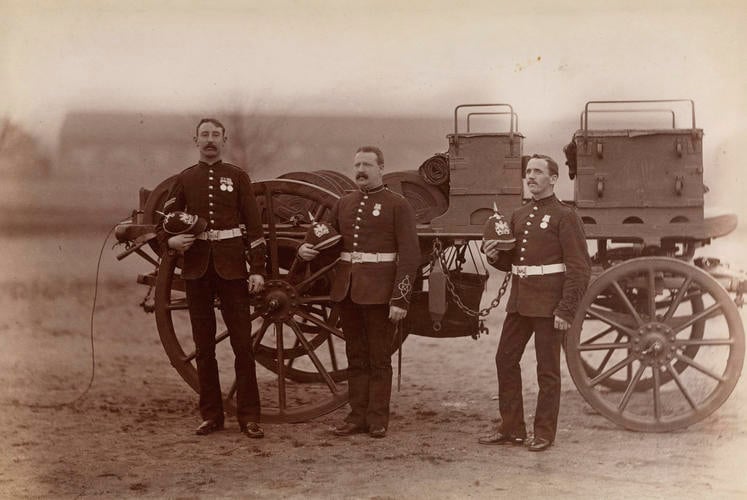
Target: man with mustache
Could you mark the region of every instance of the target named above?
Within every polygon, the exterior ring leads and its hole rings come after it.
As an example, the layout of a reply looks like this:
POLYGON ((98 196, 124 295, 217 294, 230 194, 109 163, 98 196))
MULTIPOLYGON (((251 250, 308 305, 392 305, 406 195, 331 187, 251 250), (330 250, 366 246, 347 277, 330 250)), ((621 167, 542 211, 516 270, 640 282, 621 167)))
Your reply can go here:
MULTIPOLYGON (((420 261, 420 253, 415 224, 415 212, 404 197, 389 190, 383 183, 384 158, 380 148, 364 145, 356 151, 353 172, 359 190, 343 196, 333 208, 330 224, 342 235, 342 250, 330 294, 333 301, 340 303, 342 328, 345 335, 350 404, 351 410, 344 422, 334 429, 335 435, 342 436, 365 432, 375 438, 383 438, 387 434, 392 380, 391 354, 393 345, 395 325, 406 316, 412 289, 420 261)), ((305 242, 298 250, 299 257, 308 261, 318 256, 319 252, 305 242)))
POLYGON ((479 443, 489 445, 522 445, 527 436, 524 418, 520 361, 527 343, 534 333, 539 391, 534 421, 534 436, 528 447, 529 451, 544 451, 553 444, 556 434, 560 397, 560 352, 564 334, 574 319, 578 305, 586 290, 590 276, 590 263, 582 223, 573 209, 559 201, 554 194, 554 186, 558 178, 558 165, 552 158, 544 155, 532 155, 527 164, 525 174, 527 187, 532 195, 531 201, 518 209, 511 216, 510 226, 516 239, 515 249, 498 251, 498 240, 485 241, 484 250, 490 263, 500 270, 513 272, 507 311, 496 355, 500 413, 502 420, 499 430, 479 439, 479 443))
POLYGON ((264 434, 259 426, 260 404, 252 345, 249 303, 249 292, 258 292, 263 288, 265 271, 265 245, 262 226, 250 179, 247 173, 239 167, 222 161, 222 152, 227 140, 223 123, 213 118, 203 118, 197 125, 194 140, 200 156, 199 162, 179 173, 164 205, 164 212, 184 211, 204 219, 207 228, 197 236, 185 233, 170 235, 161 224, 158 229, 159 240, 172 252, 183 254, 182 277, 185 283, 188 308, 196 350, 196 361, 199 383, 199 408, 203 421, 196 430, 197 435, 207 435, 224 427, 223 404, 215 352, 216 321, 214 303, 216 295, 220 300, 221 313, 226 324, 235 358, 237 413, 240 430, 250 438, 261 438, 264 434), (245 226, 248 241, 246 246, 240 225, 245 226), (247 272, 247 255, 251 270, 247 272))

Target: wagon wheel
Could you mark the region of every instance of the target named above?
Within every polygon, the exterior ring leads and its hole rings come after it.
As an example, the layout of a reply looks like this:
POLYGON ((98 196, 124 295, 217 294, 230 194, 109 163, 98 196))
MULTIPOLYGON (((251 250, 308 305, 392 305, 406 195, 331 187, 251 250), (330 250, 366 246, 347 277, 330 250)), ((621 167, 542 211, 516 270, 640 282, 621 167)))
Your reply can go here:
POLYGON ((705 272, 679 260, 661 257, 632 259, 610 268, 592 283, 582 300, 579 311, 566 338, 566 354, 569 370, 576 386, 588 403, 613 422, 632 430, 662 432, 685 427, 704 419, 724 403, 736 385, 744 361, 744 332, 738 310, 729 295, 718 282, 705 272), (611 391, 602 383, 623 370, 629 370, 632 375, 623 378, 627 383, 624 391, 611 391), (625 306, 623 311, 602 307, 598 298, 617 295, 625 306), (701 338, 693 338, 691 326, 702 323, 704 331, 701 338), (588 365, 599 367, 599 357, 604 359, 604 368, 590 373, 588 365), (698 346, 698 361, 691 355, 693 346, 698 346), (702 307, 691 307, 696 296, 702 307), (629 299, 637 295, 646 298, 636 302, 629 299), (613 338, 607 338, 609 331, 620 332, 613 338), (687 369, 677 370, 683 363, 687 369), (653 381, 649 384, 643 383, 647 378, 653 381))
MULTIPOLYGON (((628 326, 634 326, 628 321, 634 318, 626 314, 626 303, 613 288, 606 291, 613 294, 603 292, 595 298, 593 305, 618 316, 623 323, 629 322, 628 326)), ((598 330, 591 342, 610 342, 614 344, 625 338, 625 332, 600 320, 587 317, 585 327, 589 331, 598 330), (591 325, 596 321, 599 328, 591 325)), ((599 349, 594 356, 581 357, 580 361, 589 377, 594 378, 606 369, 615 353, 615 348, 599 349)), ((624 391, 631 382, 633 375, 632 365, 602 380, 599 384, 613 391, 624 391)), ((703 311, 703 301, 700 292, 694 291, 682 297, 680 315, 685 311, 690 314, 697 314, 703 311)), ((643 310, 648 294, 648 289, 628 288, 624 290, 628 300, 636 309, 643 310)), ((661 290, 663 298, 656 298, 656 316, 664 316, 676 295, 676 290, 661 290)), ((690 325, 689 334, 681 333, 680 337, 695 340, 703 338, 705 327, 705 318, 690 325)), ((642 391, 650 389, 654 382, 653 376, 644 376, 637 382, 635 390, 642 391)), ((685 355, 691 359, 695 358, 700 346, 696 342, 685 347, 685 355)), ((672 366, 678 374, 690 365, 678 359, 672 366)), ((672 379, 670 371, 661 373, 661 383, 667 382, 672 379)), ((673 320, 678 320, 676 315, 673 320)))
MULTIPOLYGON (((305 421, 332 411, 347 402, 347 386, 344 382, 344 368, 338 363, 344 363, 344 337, 337 324, 337 316, 327 294, 331 265, 324 265, 321 260, 301 273, 288 273, 306 228, 299 223, 305 219, 296 208, 315 206, 315 217, 322 219, 337 197, 328 191, 306 183, 289 180, 272 180, 253 184, 265 229, 268 257, 265 291, 252 299, 253 340, 258 363, 257 372, 262 402, 262 419, 266 422, 294 422, 305 421), (298 383, 295 379, 308 379, 309 383, 298 383), (263 371, 262 366, 272 366, 272 371, 263 371)), ((194 362, 194 345, 192 341, 183 282, 176 267, 176 257, 166 254, 159 267, 156 285, 156 318, 161 341, 172 364, 180 375, 194 390, 198 390, 197 374, 194 362)), ((233 380, 233 355, 226 339, 228 334, 219 322, 216 353, 222 378, 233 380)), ((226 408, 234 409, 235 383, 225 393, 226 408)))

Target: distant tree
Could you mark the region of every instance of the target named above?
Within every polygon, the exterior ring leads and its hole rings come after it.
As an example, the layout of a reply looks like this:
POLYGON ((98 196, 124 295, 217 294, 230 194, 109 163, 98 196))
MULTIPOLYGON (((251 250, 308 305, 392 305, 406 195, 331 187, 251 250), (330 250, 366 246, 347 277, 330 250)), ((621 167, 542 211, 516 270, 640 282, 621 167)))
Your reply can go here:
POLYGON ((51 172, 51 164, 49 159, 42 151, 38 140, 20 126, 12 122, 9 118, 5 117, 0 122, 0 175, 35 175, 48 176, 51 172))
POLYGON ((226 114, 226 126, 229 139, 229 156, 240 166, 255 175, 266 176, 275 170, 275 161, 279 153, 284 147, 285 140, 280 131, 281 123, 281 118, 265 115, 252 114, 240 108, 226 114))

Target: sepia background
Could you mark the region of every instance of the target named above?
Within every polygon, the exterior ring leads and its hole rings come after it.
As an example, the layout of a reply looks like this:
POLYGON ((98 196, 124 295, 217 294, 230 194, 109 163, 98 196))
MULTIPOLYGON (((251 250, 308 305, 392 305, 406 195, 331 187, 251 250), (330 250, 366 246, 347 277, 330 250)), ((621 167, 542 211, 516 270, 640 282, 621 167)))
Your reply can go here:
MULTIPOLYGON (((226 123, 230 140, 227 158, 244 166, 256 181, 291 171, 334 170, 347 173, 356 146, 376 143, 385 151, 387 171, 416 169, 430 155, 447 150, 455 106, 464 103, 511 103, 518 115, 525 153, 546 153, 563 162, 562 148, 571 138, 586 100, 694 99, 697 127, 704 129, 703 154, 707 213, 732 212, 747 217, 743 148, 747 141, 747 6, 741 1, 424 1, 53 1, 1 0, 0 7, 0 333, 6 346, 0 357, 8 387, 0 390, 0 416, 18 438, 3 437, 10 452, 0 463, 0 495, 84 495, 107 496, 241 495, 243 483, 232 481, 230 455, 220 466, 230 478, 190 468, 196 454, 205 453, 205 444, 181 443, 197 419, 193 396, 172 371, 157 341, 153 318, 140 313, 136 263, 115 261, 110 239, 104 253, 99 280, 102 307, 95 313, 101 368, 84 412, 35 410, 27 405, 69 400, 84 388, 90 368, 89 321, 99 251, 109 229, 136 208, 138 187, 150 188, 197 160, 192 138, 197 119, 213 115, 226 123), (107 460, 83 459, 94 449, 115 448, 125 434, 138 441, 107 457, 115 472, 100 467, 107 460), (149 458, 172 466, 147 468, 126 457, 145 452, 154 438, 165 451, 149 458), (65 428, 70 441, 56 442, 23 422, 45 422, 51 434, 65 428), (95 440, 85 432, 98 417, 117 428, 101 427, 95 440), (148 413, 160 400, 176 420, 148 413), (150 420, 163 422, 164 427, 137 434, 150 420), (72 447, 83 466, 65 458, 72 447), (160 381, 143 389, 145 374, 160 381), (124 340, 130 337, 142 344, 139 351, 124 340), (229 482, 227 489, 215 490, 215 482, 229 482), (116 427, 137 412, 138 419, 116 427)), ((544 490, 486 483, 489 472, 477 465, 492 458, 445 458, 487 452, 465 449, 423 456, 423 440, 405 445, 412 457, 357 450, 351 475, 334 472, 347 466, 345 445, 335 444, 328 462, 312 457, 325 456, 327 444, 299 460, 307 475, 322 475, 314 490, 271 488, 287 447, 303 451, 293 430, 272 429, 269 435, 290 435, 284 443, 267 439, 272 458, 249 448, 253 460, 264 457, 272 464, 240 479, 261 484, 256 495, 371 497, 382 491, 384 496, 489 497, 502 493, 591 497, 600 483, 625 496, 739 496, 747 494, 747 484, 730 461, 747 443, 744 383, 711 422, 669 437, 632 435, 610 426, 595 434, 580 420, 578 432, 611 455, 632 440, 639 448, 629 454, 665 452, 667 464, 618 461, 599 452, 569 475, 574 488, 544 490), (393 490, 354 481, 383 457, 392 476, 414 476, 393 490), (636 489, 610 472, 617 467, 629 472, 645 467, 647 489, 636 489), (673 490, 652 485, 662 476, 672 479, 673 490), (446 482, 438 466, 450 468, 456 479, 446 482), (469 471, 477 467, 481 478, 475 486, 469 471), (700 472, 708 486, 693 479, 700 472)), ((469 442, 495 412, 492 354, 498 335, 473 344, 457 344, 455 362, 471 368, 477 354, 482 371, 461 382, 472 390, 465 401, 440 373, 439 360, 453 348, 415 339, 409 355, 434 379, 410 379, 414 386, 400 397, 401 415, 409 421, 407 403, 427 400, 457 414, 458 438, 469 442), (454 398, 451 405, 440 406, 440 391, 454 398)), ((711 252, 747 268, 742 245, 747 239, 743 221, 736 233, 714 244, 711 252)), ((534 462, 512 471, 516 475, 545 473, 561 486, 567 458, 558 450, 546 469, 534 462)), ((441 440, 454 438, 447 421, 435 420, 429 430, 441 440)), ((565 200, 573 197, 564 166, 558 191, 565 200)), ((639 126, 667 127, 665 119, 641 116, 639 126)), ((691 127, 688 108, 678 108, 678 126, 691 127)), ((578 400, 563 412, 585 415, 578 400)), ((429 408, 417 408, 418 418, 427 420, 429 408)), ((568 398, 578 398, 566 376, 568 398)), ((499 120, 484 126, 506 129, 499 120)), ((589 449, 577 442, 577 456, 589 449)), ((501 318, 492 318, 495 333, 501 318)))

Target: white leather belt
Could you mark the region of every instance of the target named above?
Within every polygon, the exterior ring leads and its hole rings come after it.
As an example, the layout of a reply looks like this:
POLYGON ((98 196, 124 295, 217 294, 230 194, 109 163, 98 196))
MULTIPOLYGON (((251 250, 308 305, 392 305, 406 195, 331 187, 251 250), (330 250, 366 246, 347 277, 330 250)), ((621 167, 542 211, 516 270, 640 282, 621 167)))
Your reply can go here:
POLYGON ((354 263, 370 263, 393 262, 397 260, 398 254, 396 253, 377 253, 355 252, 341 252, 340 257, 342 261, 354 263))
POLYGON ((196 239, 215 241, 219 240, 223 240, 232 238, 242 236, 241 228, 232 228, 234 229, 218 230, 208 230, 196 235, 196 239))
POLYGON ((556 264, 527 266, 522 266, 512 265, 512 273, 521 278, 528 276, 535 276, 560 273, 565 272, 566 268, 565 264, 561 263, 556 264))

